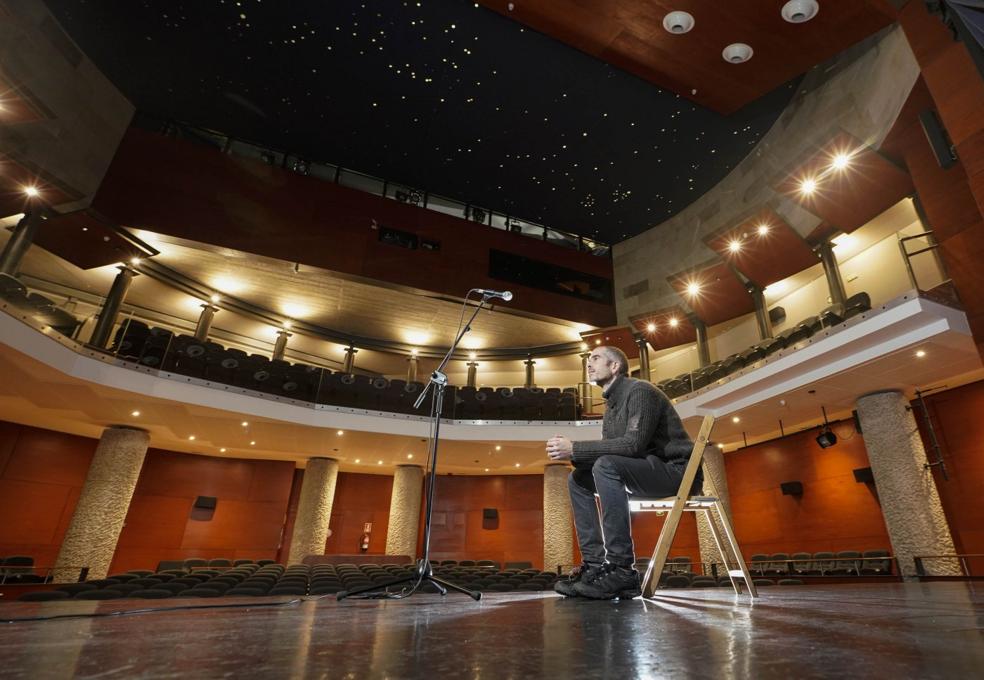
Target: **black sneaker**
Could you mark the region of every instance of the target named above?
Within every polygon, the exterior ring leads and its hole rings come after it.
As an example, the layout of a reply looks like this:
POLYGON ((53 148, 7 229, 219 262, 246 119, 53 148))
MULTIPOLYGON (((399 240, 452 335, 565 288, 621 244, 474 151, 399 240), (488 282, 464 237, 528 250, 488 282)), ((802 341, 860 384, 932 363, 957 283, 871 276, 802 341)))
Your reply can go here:
POLYGON ((575 585, 584 580, 592 578, 603 567, 597 566, 593 566, 587 563, 582 563, 581 565, 574 567, 566 579, 562 579, 557 581, 554 586, 554 590, 558 593, 566 597, 575 597, 579 594, 575 591, 575 585))
POLYGON ((592 574, 590 579, 583 579, 573 585, 576 593, 587 598, 607 600, 614 599, 629 599, 641 596, 641 582, 639 573, 634 568, 617 566, 607 562, 603 567, 592 574))

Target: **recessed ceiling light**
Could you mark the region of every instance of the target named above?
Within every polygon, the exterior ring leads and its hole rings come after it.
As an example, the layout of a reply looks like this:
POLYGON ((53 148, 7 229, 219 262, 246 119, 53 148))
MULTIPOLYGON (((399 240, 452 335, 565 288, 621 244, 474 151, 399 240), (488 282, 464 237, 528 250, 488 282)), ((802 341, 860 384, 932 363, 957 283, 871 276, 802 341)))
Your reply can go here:
POLYGON ((241 424, 242 427, 247 427, 249 426, 249 422, 247 421, 242 421, 241 424))
POLYGON ((700 285, 696 282, 691 282, 687 284, 686 289, 687 293, 692 297, 697 296, 700 292, 700 285))
POLYGON ((850 162, 850 158, 847 154, 843 153, 838 153, 833 159, 831 165, 832 169, 840 170, 844 169, 848 166, 850 162))
POLYGON ((224 447, 223 447, 218 450, 222 453, 223 453, 227 451, 228 450, 224 447))
POLYGON ((500 451, 502 447, 500 446, 502 445, 496 445, 495 448, 496 451, 500 451))
POLYGON ((694 27, 695 23, 694 17, 690 13, 683 11, 671 11, 664 17, 663 24, 664 29, 672 34, 678 35, 687 33, 694 27))
POLYGON ((38 197, 40 193, 36 187, 32 186, 28 186, 24 188, 24 192, 28 197, 33 198, 38 197))
POLYGON ((377 465, 382 465, 383 463, 383 461, 382 460, 378 460, 377 463, 377 465))
POLYGON ((357 464, 361 462, 361 459, 358 458, 353 461, 357 464))
POLYGON ((407 459, 411 459, 413 458, 413 454, 412 453, 408 453, 410 454, 407 454, 407 459))
POLYGON ((477 353, 475 352, 469 352, 468 357, 470 361, 474 361, 477 357, 477 353))
POLYGON ((221 296, 217 294, 214 294, 210 296, 210 300, 213 304, 217 303, 221 300, 221 296))
POLYGON ((717 446, 719 449, 723 449, 724 448, 724 444, 722 443, 718 443, 717 446))
POLYGON ((725 48, 722 53, 722 57, 729 63, 736 64, 747 62, 753 55, 753 49, 748 45, 744 43, 733 43, 725 48))
POLYGON ((817 181, 811 178, 803 180, 800 184, 800 192, 806 195, 810 195, 816 190, 817 186, 817 181))
POLYGON ((189 435, 188 438, 189 441, 194 441, 196 438, 196 436, 194 435, 189 435))
POLYGON ((923 350, 919 350, 916 352, 916 356, 920 358, 924 357, 926 354, 927 353, 923 350))
POLYGON ((344 431, 343 430, 339 430, 336 432, 337 436, 341 436, 344 435, 344 431))
POLYGON ((758 225, 757 230, 758 235, 763 236, 768 234, 770 229, 768 225, 763 223, 763 224, 758 225))
POLYGON ((256 445, 256 441, 250 441, 250 446, 254 446, 256 445))
POLYGON ((742 246, 741 242, 736 239, 729 241, 728 248, 731 253, 737 253, 741 250, 742 246))
POLYGON ((135 410, 131 412, 131 416, 136 417, 138 417, 142 414, 141 413, 139 410, 135 410))
POLYGON ((651 323, 647 324, 646 329, 649 333, 655 332, 656 328, 656 324, 654 323, 651 323))
POLYGON ((520 463, 515 463, 515 467, 518 468, 520 467, 520 463))
POLYGON ((740 417, 736 416, 735 415, 732 419, 732 422, 735 423, 739 423, 740 421, 740 417))
POLYGON ((141 264, 141 259, 138 257, 134 257, 130 259, 130 264, 134 266, 137 266, 141 264))
POLYGON ((485 473, 486 472, 489 472, 490 471, 489 468, 484 468, 485 473))
POLYGON ((819 6, 816 0, 790 0, 781 8, 781 14, 784 20, 790 23, 803 23, 808 21, 816 16, 819 10, 819 6))
POLYGON ((595 341, 595 345, 600 345, 601 343, 601 339, 596 339, 595 341))
POLYGON ((675 328, 679 325, 679 321, 676 317, 672 317, 669 321, 669 325, 674 328, 675 328))

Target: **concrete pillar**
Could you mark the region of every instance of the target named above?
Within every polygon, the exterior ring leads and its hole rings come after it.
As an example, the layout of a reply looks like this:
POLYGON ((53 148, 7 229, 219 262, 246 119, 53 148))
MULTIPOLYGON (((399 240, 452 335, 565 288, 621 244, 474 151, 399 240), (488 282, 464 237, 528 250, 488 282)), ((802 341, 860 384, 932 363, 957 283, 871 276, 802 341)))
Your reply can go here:
POLYGON ((215 314, 219 309, 211 303, 205 303, 201 305, 202 311, 197 322, 194 337, 198 340, 203 342, 207 341, 210 330, 215 314))
POLYGON ((301 563, 306 555, 324 555, 338 471, 338 462, 334 458, 310 458, 305 469, 288 558, 288 564, 301 563))
POLYGON ((591 386, 588 380, 587 365, 588 358, 590 357, 590 351, 584 351, 579 354, 582 363, 581 370, 581 378, 579 386, 582 414, 592 414, 591 386))
POLYGON ((543 531, 544 551, 543 570, 555 572, 559 564, 565 569, 573 562, 574 546, 574 535, 572 513, 568 488, 568 478, 571 467, 565 464, 552 464, 544 467, 543 518, 543 531))
POLYGON ((419 364, 416 350, 414 350, 408 358, 408 369, 406 382, 409 383, 417 381, 418 370, 419 364))
POLYGON ((843 304, 846 299, 845 287, 840 272, 836 257, 833 251, 833 244, 829 241, 825 241, 816 247, 816 252, 820 259, 822 264, 830 295, 831 304, 843 304))
POLYGON ((133 279, 138 273, 126 265, 121 265, 117 275, 106 298, 102 309, 99 313, 97 321, 90 338, 89 345, 100 348, 105 348, 108 343, 120 309, 133 279))
POLYGON ((467 386, 474 388, 477 386, 477 368, 479 364, 475 361, 471 361, 467 363, 467 386))
POLYGON ((24 256, 34 241, 38 229, 42 221, 41 210, 32 209, 19 221, 0 256, 0 273, 16 277, 24 256))
POLYGON ((423 494, 423 468, 417 465, 398 465, 394 475, 386 542, 386 555, 408 555, 412 560, 416 558, 418 535, 423 494))
POLYGON ((639 350, 640 368, 640 378, 647 381, 651 381, 651 372, 648 349, 649 345, 645 337, 641 334, 635 334, 634 337, 639 350))
MULTIPOLYGON (((718 447, 709 445, 705 449, 702 465, 703 477, 703 495, 718 498, 726 512, 730 514, 730 502, 723 453, 718 447)), ((699 512, 697 518, 700 557, 702 564, 720 563, 721 558, 708 523, 710 521, 704 512, 699 512)), ((716 523, 720 536, 724 536, 719 523, 716 523)), ((727 575, 719 570, 718 575, 727 575)))
POLYGON ((271 358, 273 360, 283 360, 284 358, 288 340, 292 335, 287 329, 280 329, 277 333, 274 349, 271 358))
POLYGON ((350 346, 345 349, 345 356, 342 369, 342 374, 351 374, 354 369, 355 356, 358 351, 355 347, 350 346))
MULTIPOLYGON (((903 576, 910 580, 915 578, 914 556, 954 554, 955 548, 931 471, 926 468, 927 458, 914 417, 903 394, 897 391, 883 391, 866 395, 858 399, 857 407, 869 460, 893 551, 903 576)), ((928 560, 925 564, 927 574, 940 575, 957 575, 961 572, 956 561, 928 560)))
POLYGON ((535 387, 535 362, 532 357, 532 355, 528 355, 528 359, 524 361, 525 371, 525 387, 528 389, 535 387))
POLYGON ((691 315, 689 319, 694 327, 696 332, 696 344, 699 368, 702 368, 710 364, 710 359, 709 348, 706 324, 699 318, 695 315, 691 315))
POLYGON ((80 567, 89 567, 88 579, 106 578, 149 444, 149 434, 144 430, 122 427, 110 427, 103 432, 89 468, 83 488, 57 557, 53 573, 55 582, 73 582, 78 580, 80 567))
POLYGON ((764 340, 773 337, 773 329, 769 315, 763 289, 750 281, 745 284, 748 292, 752 299, 754 307, 756 320, 760 339, 764 340))

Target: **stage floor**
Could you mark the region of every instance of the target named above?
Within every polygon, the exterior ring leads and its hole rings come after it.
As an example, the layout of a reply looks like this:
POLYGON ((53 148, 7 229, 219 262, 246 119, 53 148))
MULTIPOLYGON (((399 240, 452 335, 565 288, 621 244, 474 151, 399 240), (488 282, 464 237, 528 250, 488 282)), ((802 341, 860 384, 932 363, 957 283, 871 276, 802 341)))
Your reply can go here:
MULTIPOLYGON (((5 678, 258 677, 392 678, 667 677, 910 677, 933 678, 980 677, 984 667, 984 584, 952 582, 934 583, 765 587, 754 605, 725 588, 660 591, 655 599, 614 602, 566 600, 551 593, 491 593, 477 603, 461 595, 416 595, 405 601, 343 601, 327 598, 274 607, 185 610, 133 615, 0 624, 0 675, 5 678)), ((151 608, 288 601, 284 598, 186 599, 0 604, 0 619, 151 608)))

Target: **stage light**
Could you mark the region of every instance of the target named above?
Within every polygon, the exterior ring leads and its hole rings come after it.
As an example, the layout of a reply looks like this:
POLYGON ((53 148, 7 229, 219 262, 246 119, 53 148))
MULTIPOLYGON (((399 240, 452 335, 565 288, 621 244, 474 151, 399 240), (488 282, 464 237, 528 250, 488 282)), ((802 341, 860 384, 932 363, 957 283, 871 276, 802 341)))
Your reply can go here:
POLYGON ((689 296, 693 297, 697 296, 700 292, 700 285, 696 282, 691 282, 686 285, 686 290, 689 296))
POLYGON ((822 448, 829 448, 837 443, 837 437, 834 432, 829 429, 829 427, 825 425, 820 434, 816 438, 818 445, 822 448))
POLYGON ((739 240, 736 239, 729 242, 728 248, 731 253, 737 253, 741 251, 742 245, 739 240))
POLYGON ((674 317, 669 320, 669 325, 674 328, 678 327, 679 323, 679 320, 675 317, 674 317))
POLYGON ((838 153, 834 158, 831 164, 832 169, 839 170, 843 170, 848 166, 850 162, 850 158, 847 154, 843 153, 838 153))
POLYGON ((924 350, 918 350, 916 353, 916 357, 923 358, 921 357, 925 357, 926 353, 924 350))
POLYGON ((817 182, 813 179, 804 179, 800 184, 800 192, 803 194, 808 196, 813 194, 817 187, 817 182))
POLYGON ((30 198, 37 198, 40 194, 39 190, 33 186, 24 187, 24 193, 30 198))
POLYGON ((764 236, 768 234, 770 230, 769 225, 763 223, 757 226, 757 232, 759 236, 764 236))
POLYGON ((647 324, 646 329, 649 333, 652 333, 656 331, 656 324, 654 323, 651 323, 647 324))
POLYGON ((134 417, 138 417, 142 414, 141 413, 139 410, 135 410, 131 412, 131 416, 134 417))

